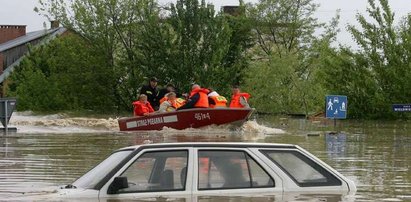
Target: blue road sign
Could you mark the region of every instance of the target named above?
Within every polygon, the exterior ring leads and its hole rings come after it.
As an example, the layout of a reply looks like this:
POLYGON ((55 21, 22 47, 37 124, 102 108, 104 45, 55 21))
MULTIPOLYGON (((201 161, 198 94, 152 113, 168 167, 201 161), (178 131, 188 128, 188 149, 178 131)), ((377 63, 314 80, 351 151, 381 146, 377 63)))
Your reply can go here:
POLYGON ((333 119, 346 119, 348 102, 347 97, 348 96, 334 95, 327 95, 326 97, 325 104, 326 102, 325 108, 326 106, 326 118, 333 119))

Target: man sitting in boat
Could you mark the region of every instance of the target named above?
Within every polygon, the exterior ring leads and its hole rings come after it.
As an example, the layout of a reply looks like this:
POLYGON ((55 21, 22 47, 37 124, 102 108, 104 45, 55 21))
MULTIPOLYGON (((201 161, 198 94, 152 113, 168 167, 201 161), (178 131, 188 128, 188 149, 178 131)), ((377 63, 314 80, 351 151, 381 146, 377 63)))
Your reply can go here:
POLYGON ((208 96, 209 90, 204 88, 201 88, 199 85, 195 84, 192 86, 192 90, 191 92, 187 103, 181 107, 176 110, 179 110, 195 108, 207 108, 209 107, 208 96))
POLYGON ((132 103, 134 107, 134 116, 147 116, 154 112, 154 110, 151 105, 147 100, 147 95, 143 94, 142 93, 139 97, 139 100, 132 103))
POLYGON ((242 92, 240 90, 239 86, 233 86, 232 93, 233 91, 233 93, 229 107, 232 108, 250 108, 249 104, 248 103, 248 99, 250 98, 250 94, 242 92))
POLYGON ((210 93, 208 93, 208 97, 209 105, 210 108, 226 108, 227 100, 225 97, 220 95, 215 91, 211 88, 209 88, 210 93))
POLYGON ((184 104, 185 100, 180 98, 177 98, 176 93, 172 92, 168 93, 167 93, 165 97, 159 102, 161 102, 160 107, 158 111, 159 113, 166 112, 170 112, 175 111, 179 108, 184 104))

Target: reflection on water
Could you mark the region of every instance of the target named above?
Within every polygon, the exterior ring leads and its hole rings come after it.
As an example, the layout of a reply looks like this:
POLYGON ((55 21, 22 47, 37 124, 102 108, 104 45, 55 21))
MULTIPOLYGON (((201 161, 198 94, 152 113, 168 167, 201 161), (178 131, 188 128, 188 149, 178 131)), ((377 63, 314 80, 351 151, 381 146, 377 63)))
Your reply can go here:
POLYGON ((336 157, 344 157, 346 152, 346 143, 347 135, 344 133, 327 133, 325 134, 326 150, 329 155, 329 158, 336 157))
MULTIPOLYGON (((327 133, 332 129, 332 123, 280 118, 276 117, 264 117, 259 119, 259 123, 276 128, 280 128, 288 132, 282 134, 258 133, 259 130, 240 131, 231 131, 222 127, 181 131, 169 130, 158 132, 131 133, 107 132, 96 132, 68 133, 32 133, 26 132, 14 134, 0 138, 0 199, 11 199, 24 193, 48 190, 57 185, 68 184, 98 163, 114 150, 125 146, 148 143, 167 142, 202 141, 234 141, 267 142, 298 144, 318 157, 349 178, 355 181, 358 189, 357 194, 354 198, 341 198, 341 196, 320 196, 300 195, 256 197, 200 197, 197 201, 323 201, 343 201, 366 200, 411 201, 411 122, 341 122, 338 129, 343 132, 336 134, 327 133), (308 134, 316 134, 314 137, 308 134)), ((30 125, 25 125, 26 129, 30 129, 30 125)))

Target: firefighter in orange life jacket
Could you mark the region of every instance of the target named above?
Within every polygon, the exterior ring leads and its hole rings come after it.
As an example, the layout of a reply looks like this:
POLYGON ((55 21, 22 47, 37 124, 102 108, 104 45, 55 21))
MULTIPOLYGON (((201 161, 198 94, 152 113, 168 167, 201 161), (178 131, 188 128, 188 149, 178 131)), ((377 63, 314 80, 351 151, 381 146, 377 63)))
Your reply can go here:
POLYGON ((241 92, 239 87, 238 86, 234 86, 232 90, 233 93, 229 107, 232 108, 250 108, 249 104, 248 103, 248 99, 250 98, 250 94, 241 92))
POLYGON ((199 85, 195 84, 192 86, 192 90, 190 94, 189 99, 186 104, 185 104, 177 110, 189 109, 194 108, 208 108, 209 106, 208 98, 207 94, 209 93, 209 90, 204 88, 201 88, 199 85))
POLYGON ((227 103, 227 99, 223 96, 219 95, 217 92, 210 88, 209 89, 210 93, 208 93, 209 107, 212 108, 225 108, 227 103))
POLYGON ((147 96, 145 94, 141 94, 139 97, 139 100, 132 103, 134 107, 134 116, 147 116, 154 112, 154 111, 151 105, 147 100, 147 96))
POLYGON ((161 102, 160 107, 158 111, 159 112, 170 112, 174 111, 180 107, 182 106, 181 99, 180 99, 176 97, 176 93, 172 92, 168 93, 167 93, 164 100, 161 102))

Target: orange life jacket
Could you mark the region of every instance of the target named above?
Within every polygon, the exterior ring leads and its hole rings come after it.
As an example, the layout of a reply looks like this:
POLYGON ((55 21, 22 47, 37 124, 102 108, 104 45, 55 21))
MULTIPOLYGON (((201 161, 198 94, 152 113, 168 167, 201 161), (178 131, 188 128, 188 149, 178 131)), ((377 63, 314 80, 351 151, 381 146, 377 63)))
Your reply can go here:
MULTIPOLYGON (((173 106, 174 107, 177 109, 178 108, 185 104, 186 100, 185 100, 181 98, 176 98, 174 105, 173 103, 171 103, 173 106)), ((166 101, 168 101, 168 99, 169 98, 165 97, 160 100, 160 104, 161 104, 166 101)))
POLYGON ((166 96, 162 98, 161 98, 159 102, 161 104, 165 101, 169 100, 168 99, 166 96))
POLYGON ((226 107, 227 101, 227 99, 223 96, 212 96, 209 98, 213 100, 215 104, 211 104, 210 102, 210 108, 219 108, 226 107))
POLYGON ((187 101, 181 98, 177 98, 175 101, 175 104, 177 109, 184 105, 186 102, 187 101))
POLYGON ((190 99, 193 96, 198 93, 199 95, 199 99, 194 106, 196 108, 208 108, 209 106, 208 98, 207 94, 209 93, 209 89, 199 88, 197 89, 192 90, 190 94, 190 99))
POLYGON ((166 108, 166 111, 174 111, 180 107, 182 106, 178 101, 177 103, 177 99, 173 101, 168 100, 166 101, 170 103, 171 107, 170 106, 167 110, 166 108))
POLYGON ((178 107, 177 106, 176 102, 175 101, 173 102, 169 100, 167 100, 163 102, 167 102, 172 106, 167 107, 166 111, 169 112, 175 111, 178 107))
POLYGON ((240 97, 244 97, 248 102, 248 100, 250 96, 250 94, 246 93, 236 93, 238 94, 233 94, 231 99, 230 106, 228 107, 233 108, 244 108, 244 107, 241 103, 240 101, 240 97))
POLYGON ((154 112, 154 111, 150 103, 148 102, 144 103, 139 101, 136 101, 132 103, 134 107, 134 116, 144 116, 145 113, 149 113, 154 112))

